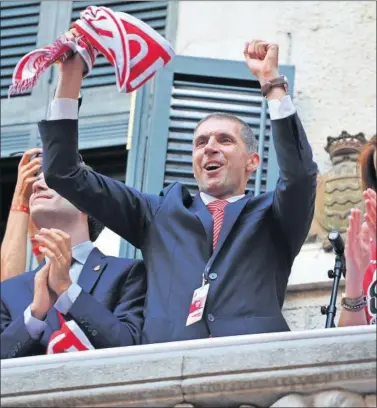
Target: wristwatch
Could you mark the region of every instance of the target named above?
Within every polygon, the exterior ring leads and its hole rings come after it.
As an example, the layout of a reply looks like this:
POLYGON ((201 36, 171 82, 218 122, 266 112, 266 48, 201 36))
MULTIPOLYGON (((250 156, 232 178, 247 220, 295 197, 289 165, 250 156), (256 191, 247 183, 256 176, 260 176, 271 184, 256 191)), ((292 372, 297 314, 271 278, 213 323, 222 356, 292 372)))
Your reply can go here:
POLYGON ((264 84, 261 88, 261 92, 264 97, 267 97, 268 93, 270 92, 272 88, 277 87, 283 87, 286 92, 288 92, 288 79, 283 75, 280 76, 269 81, 264 84))

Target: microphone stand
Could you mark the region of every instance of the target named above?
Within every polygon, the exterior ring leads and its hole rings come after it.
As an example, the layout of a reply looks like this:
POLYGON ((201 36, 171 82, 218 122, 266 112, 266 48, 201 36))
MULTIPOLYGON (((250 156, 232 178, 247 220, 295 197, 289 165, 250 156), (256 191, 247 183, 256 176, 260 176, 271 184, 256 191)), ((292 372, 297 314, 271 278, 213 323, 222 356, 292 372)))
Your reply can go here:
POLYGON ((334 280, 330 300, 330 304, 327 306, 321 306, 321 314, 326 316, 326 323, 325 328, 331 328, 335 327, 334 320, 337 311, 336 302, 341 275, 345 276, 346 271, 346 267, 344 253, 344 245, 341 237, 339 233, 334 231, 329 233, 329 239, 333 246, 336 257, 335 261, 334 270, 328 270, 328 277, 334 280))

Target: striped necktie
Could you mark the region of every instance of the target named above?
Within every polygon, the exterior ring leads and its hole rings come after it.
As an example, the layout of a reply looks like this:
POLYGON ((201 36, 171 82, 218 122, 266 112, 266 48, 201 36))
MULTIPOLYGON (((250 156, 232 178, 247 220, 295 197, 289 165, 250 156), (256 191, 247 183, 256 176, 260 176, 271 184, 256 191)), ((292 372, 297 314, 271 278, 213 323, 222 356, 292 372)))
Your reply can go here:
POLYGON ((217 201, 213 201, 207 205, 208 210, 209 210, 212 215, 213 219, 213 249, 215 248, 219 237, 220 232, 224 217, 224 212, 225 208, 229 203, 228 201, 224 200, 215 200, 217 201))

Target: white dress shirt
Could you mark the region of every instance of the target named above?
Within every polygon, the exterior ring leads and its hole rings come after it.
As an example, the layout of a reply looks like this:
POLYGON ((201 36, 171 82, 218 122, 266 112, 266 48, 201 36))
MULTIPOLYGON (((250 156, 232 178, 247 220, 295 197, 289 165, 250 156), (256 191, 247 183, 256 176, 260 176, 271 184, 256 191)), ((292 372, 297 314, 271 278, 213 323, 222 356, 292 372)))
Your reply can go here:
MULTIPOLYGON (((48 116, 48 120, 73 119, 78 119, 78 100, 71 99, 65 98, 59 98, 53 100, 50 106, 50 110, 48 116)), ((296 111, 291 98, 290 95, 285 95, 281 101, 277 99, 269 100, 267 101, 271 120, 276 120, 285 118, 295 113, 296 111)))
MULTIPOLYGON (((77 283, 83 267, 90 253, 94 247, 93 243, 90 241, 86 241, 77 245, 72 248, 72 257, 74 261, 69 271, 70 278, 72 282, 68 290, 62 293, 57 300, 54 305, 57 310, 63 314, 67 313, 80 294, 82 289, 77 283)), ((30 336, 34 339, 38 339, 43 332, 47 328, 47 323, 32 316, 31 311, 31 305, 24 311, 24 320, 26 328, 30 336)))
MULTIPOLYGON (((214 197, 203 192, 200 192, 200 196, 203 202, 206 206, 210 203, 214 201, 218 200, 218 198, 214 197)), ((241 194, 243 195, 239 195, 227 198, 226 201, 228 201, 230 203, 236 202, 237 201, 245 196, 245 194, 241 194)))

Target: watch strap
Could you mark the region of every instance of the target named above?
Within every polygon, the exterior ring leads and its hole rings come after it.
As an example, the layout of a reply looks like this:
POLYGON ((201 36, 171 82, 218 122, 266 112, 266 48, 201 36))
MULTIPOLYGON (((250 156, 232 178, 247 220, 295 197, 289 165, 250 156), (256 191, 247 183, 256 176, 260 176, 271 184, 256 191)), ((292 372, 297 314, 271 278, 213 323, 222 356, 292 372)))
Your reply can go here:
POLYGON ((273 87, 283 87, 287 93, 288 89, 288 81, 286 77, 282 75, 280 76, 275 78, 265 83, 261 88, 261 92, 264 97, 266 97, 273 87))

